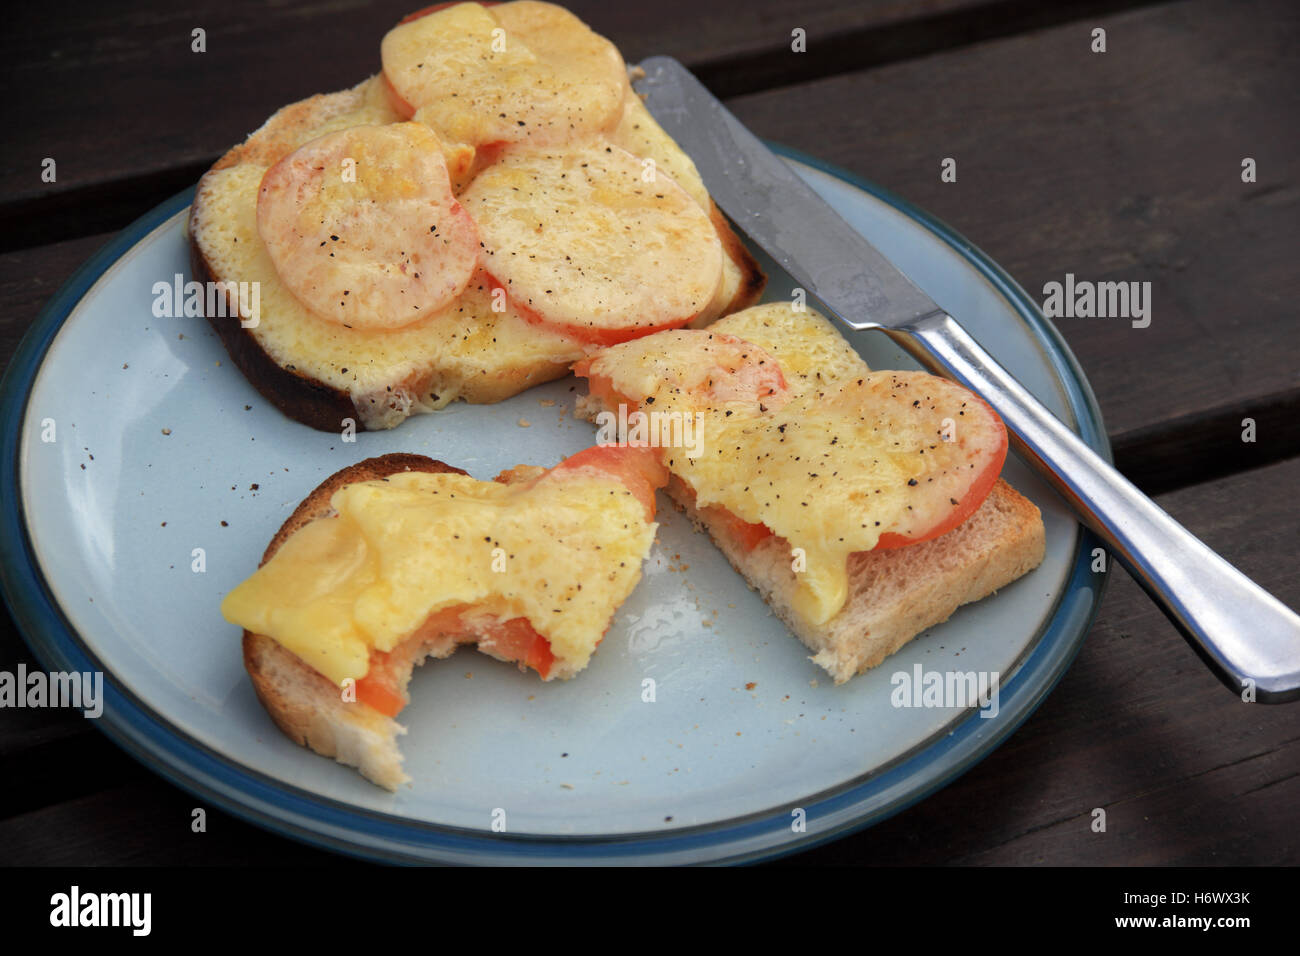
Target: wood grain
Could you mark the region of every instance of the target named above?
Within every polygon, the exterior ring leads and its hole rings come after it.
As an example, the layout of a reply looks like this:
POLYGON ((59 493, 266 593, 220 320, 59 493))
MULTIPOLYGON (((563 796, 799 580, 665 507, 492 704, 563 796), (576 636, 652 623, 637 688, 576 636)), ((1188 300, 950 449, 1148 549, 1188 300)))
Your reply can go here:
MULTIPOLYGON (((0 156, 0 250, 20 248, 122 227, 145 210, 193 182, 212 161, 282 105, 314 94, 346 88, 379 69, 379 41, 387 30, 419 3, 414 0, 312 0, 291 4, 232 3, 201 0, 180 7, 158 1, 121 6, 77 0, 15 6, 0 41, 8 119, 0 156), (56 160, 57 182, 41 181, 44 159, 56 160), (205 30, 206 52, 193 52, 191 30, 205 30)), ((1139 0, 1073 0, 1049 5, 1022 0, 875 0, 865 3, 812 0, 793 10, 787 0, 662 0, 652 5, 573 0, 566 5, 618 45, 629 63, 660 52, 679 57, 721 92, 729 94, 865 66, 1135 3, 1139 0), (791 31, 806 30, 808 53, 791 51, 791 31)))
MULTIPOLYGON (((1140 589, 1121 571, 1116 570, 1093 629, 1077 660, 1044 705, 996 752, 952 785, 878 827, 790 858, 793 863, 923 864, 1300 864, 1300 707, 1243 704, 1214 678, 1140 589), (1107 810, 1107 832, 1093 833, 1090 825, 1095 807, 1107 810)), ((211 811, 206 839, 187 830, 193 799, 139 768, 100 734, 47 745, 40 759, 5 760, 5 768, 23 768, 24 780, 39 772, 41 793, 74 796, 0 820, 0 840, 13 864, 250 863, 311 862, 314 852, 211 811)), ((1162 496, 1160 504, 1293 607, 1300 604, 1300 580, 1278 555, 1291 553, 1300 528, 1296 508, 1283 490, 1300 486, 1299 459, 1162 496)))

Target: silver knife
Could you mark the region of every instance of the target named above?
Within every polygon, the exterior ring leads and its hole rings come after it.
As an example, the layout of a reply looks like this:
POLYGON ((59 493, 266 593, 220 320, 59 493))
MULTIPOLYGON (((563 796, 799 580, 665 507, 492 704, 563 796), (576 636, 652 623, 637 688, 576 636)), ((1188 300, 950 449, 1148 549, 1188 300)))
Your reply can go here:
POLYGON ((1197 539, 1086 445, 1009 374, 965 330, 856 231, 787 165, 736 119, 685 67, 670 57, 652 57, 639 64, 646 75, 635 83, 652 115, 693 160, 716 203, 743 231, 839 320, 853 330, 881 330, 929 370, 963 384, 982 396, 1002 418, 1020 455, 1041 472, 1154 599, 1221 680, 1245 698, 1274 703, 1300 699, 1300 617, 1197 539))

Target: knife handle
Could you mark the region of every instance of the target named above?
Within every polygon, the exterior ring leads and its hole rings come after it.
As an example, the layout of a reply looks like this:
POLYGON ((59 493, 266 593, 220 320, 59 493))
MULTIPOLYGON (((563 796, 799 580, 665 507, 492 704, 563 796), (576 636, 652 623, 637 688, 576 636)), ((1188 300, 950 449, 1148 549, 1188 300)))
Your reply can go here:
POLYGON ((1258 702, 1278 703, 1300 699, 1300 616, 1245 576, 1178 523, 1083 442, 1009 374, 950 316, 939 310, 897 328, 881 329, 928 369, 964 385, 985 399, 1004 420, 1015 448, 1041 472, 1154 599, 1209 666, 1231 688, 1242 695, 1251 686, 1258 702))

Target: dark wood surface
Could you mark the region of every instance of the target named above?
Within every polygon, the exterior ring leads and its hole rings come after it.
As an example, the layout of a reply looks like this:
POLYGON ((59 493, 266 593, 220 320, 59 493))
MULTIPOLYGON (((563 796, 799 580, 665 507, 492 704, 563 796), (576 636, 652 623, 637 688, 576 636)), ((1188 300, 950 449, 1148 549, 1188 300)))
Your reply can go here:
MULTIPOLYGON (((1293 568, 1300 518, 1292 493, 1300 486, 1299 270, 1300 90, 1293 79, 1300 13, 1284 0, 1034 4, 991 0, 666 2, 654 7, 577 1, 570 5, 633 59, 668 52, 693 66, 755 130, 883 185, 955 226, 1039 299, 1044 283, 1064 277, 1152 282, 1152 325, 1138 330, 1121 320, 1059 319, 1058 324, 1097 392, 1120 468, 1195 532, 1294 607, 1300 588, 1293 568), (807 29, 809 53, 788 52, 793 28, 807 29), (1107 29, 1108 53, 1089 52, 1090 30, 1107 29), (1241 183, 1241 159, 1257 159, 1258 183, 1241 183), (957 183, 939 181, 942 158, 958 160, 957 183), (1242 418, 1255 418, 1258 441, 1241 442, 1242 418)), ((1300 861, 1300 706, 1245 705, 1218 684, 1139 588, 1117 570, 1080 657, 1040 709, 994 754, 949 787, 882 825, 792 858, 805 863, 1295 864, 1300 861), (1089 829, 1093 808, 1107 809, 1107 832, 1089 829)), ((0 356, 7 359, 46 299, 118 229, 194 179, 214 157, 286 101, 350 84, 378 66, 377 39, 409 4, 138 4, 129 12, 64 0, 19 8, 0 42, 10 123, 0 153, 0 356), (207 29, 208 53, 189 52, 190 29, 207 29), (39 181, 44 156, 58 160, 58 183, 39 181), (311 57, 286 56, 295 41, 309 44, 311 57)), ((44 711, 0 711, 0 861, 12 863, 345 863, 212 811, 207 835, 189 832, 192 798, 151 774, 76 715, 44 711)), ((34 662, 6 613, 0 621, 0 670, 34 662)))

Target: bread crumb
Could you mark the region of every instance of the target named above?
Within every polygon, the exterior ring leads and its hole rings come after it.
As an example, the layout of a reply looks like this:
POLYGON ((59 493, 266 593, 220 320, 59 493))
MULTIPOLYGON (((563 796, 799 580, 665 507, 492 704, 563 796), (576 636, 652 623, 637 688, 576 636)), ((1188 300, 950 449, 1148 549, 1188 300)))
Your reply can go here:
POLYGON ((164 436, 169 436, 171 433, 171 429, 166 427, 165 427, 160 430, 164 436))
POLYGON ((564 789, 571 790, 575 789, 573 785, 568 783, 564 783, 560 785, 564 789))
POLYGON ((750 691, 754 690, 757 685, 758 684, 752 681, 745 684, 745 688, 750 691))
POLYGON ((521 418, 518 421, 518 427, 525 428, 530 427, 531 423, 527 419, 521 418))
POLYGON ((472 679, 473 677, 473 672, 465 672, 464 676, 466 680, 467 679, 472 679))
POLYGON ((554 400, 546 399, 539 399, 539 405, 543 407, 552 407, 556 405, 556 403, 554 400))
POLYGON ((815 678, 809 681, 809 686, 815 688, 819 686, 819 681, 815 678))

